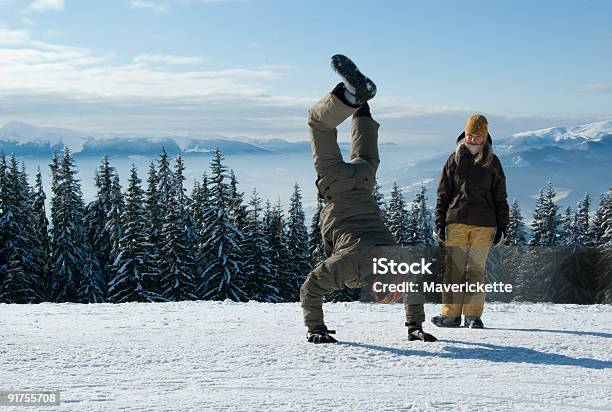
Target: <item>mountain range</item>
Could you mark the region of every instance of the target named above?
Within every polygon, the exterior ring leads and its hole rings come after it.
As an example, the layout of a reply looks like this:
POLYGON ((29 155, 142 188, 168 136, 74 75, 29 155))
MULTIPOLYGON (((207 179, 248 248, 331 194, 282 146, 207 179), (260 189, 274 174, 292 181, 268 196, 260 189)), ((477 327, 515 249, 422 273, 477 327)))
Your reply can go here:
MULTIPOLYGON (((79 167, 87 180, 96 161, 105 153, 116 163, 121 176, 125 176, 130 163, 136 159, 141 171, 149 160, 157 156, 163 145, 171 155, 180 154, 185 157, 194 177, 201 175, 203 157, 209 158, 217 145, 243 182, 245 192, 249 192, 255 187, 263 189, 263 194, 273 199, 288 193, 294 181, 306 189, 304 201, 314 203, 314 171, 311 164, 310 145, 307 141, 291 142, 281 139, 256 139, 245 137, 236 138, 219 135, 184 136, 148 136, 91 134, 68 129, 37 126, 19 122, 10 122, 0 128, 0 152, 13 153, 27 161, 34 158, 40 165, 47 161, 53 151, 68 146, 84 166, 79 167), (274 156, 275 161, 270 162, 270 156, 274 156)), ((563 206, 572 205, 588 191, 596 204, 600 194, 612 186, 612 119, 573 127, 556 127, 513 134, 509 137, 493 136, 494 150, 502 162, 507 178, 509 198, 518 198, 525 213, 529 213, 533 208, 538 191, 551 181, 557 189, 558 199, 563 206)), ((428 157, 420 156, 413 151, 402 150, 401 143, 387 143, 381 146, 382 165, 378 175, 384 192, 389 193, 393 182, 397 182, 405 190, 407 199, 411 199, 413 191, 423 183, 428 189, 430 205, 435 202, 435 192, 441 169, 446 159, 454 149, 454 142, 449 142, 448 152, 428 157)), ((341 148, 346 158, 350 149, 349 143, 342 143, 341 148)))

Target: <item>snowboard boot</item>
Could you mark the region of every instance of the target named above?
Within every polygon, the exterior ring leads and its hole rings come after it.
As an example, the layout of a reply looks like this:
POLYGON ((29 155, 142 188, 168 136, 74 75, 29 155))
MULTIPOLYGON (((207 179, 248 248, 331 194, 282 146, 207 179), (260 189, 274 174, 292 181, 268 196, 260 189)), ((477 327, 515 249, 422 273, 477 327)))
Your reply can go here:
POLYGON ((410 323, 406 322, 405 324, 408 328, 408 340, 411 341, 436 342, 437 338, 430 334, 423 331, 421 324, 410 323))
POLYGON ((308 342, 317 344, 328 343, 337 343, 336 339, 329 335, 337 333, 333 330, 327 329, 327 327, 323 325, 307 333, 307 338, 308 342))
POLYGON ((464 323, 464 327, 469 328, 479 329, 483 329, 484 327, 482 320, 478 317, 465 316, 464 323))
POLYGON ((331 66, 335 72, 339 74, 344 84, 346 100, 350 102, 352 107, 359 107, 376 95, 377 88, 373 81, 361 73, 355 64, 347 57, 341 54, 337 54, 331 57, 331 66))
POLYGON ((440 327, 453 328, 457 328, 461 326, 461 317, 434 316, 431 320, 432 323, 436 326, 440 327))

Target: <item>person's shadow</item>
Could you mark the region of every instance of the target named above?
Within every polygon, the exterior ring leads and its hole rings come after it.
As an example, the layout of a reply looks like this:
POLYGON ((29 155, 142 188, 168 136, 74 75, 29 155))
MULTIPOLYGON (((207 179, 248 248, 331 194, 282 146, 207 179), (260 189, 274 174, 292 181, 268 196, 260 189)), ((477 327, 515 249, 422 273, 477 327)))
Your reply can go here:
POLYGON ((574 366, 593 369, 607 369, 612 368, 612 361, 586 358, 576 358, 559 354, 543 352, 528 348, 516 346, 504 346, 478 342, 472 342, 453 340, 439 340, 440 343, 455 344, 451 346, 443 346, 443 352, 431 352, 420 350, 404 349, 352 342, 339 342, 339 344, 351 347, 355 347, 389 353, 396 356, 425 356, 449 359, 458 359, 462 360, 469 359, 482 360, 500 363, 523 363, 568 366, 574 366), (469 347, 456 346, 458 345, 468 345, 469 347))
POLYGON ((582 336, 590 336, 606 338, 612 338, 612 333, 599 332, 589 331, 580 331, 566 330, 548 329, 526 328, 495 328, 487 327, 487 329, 492 330, 520 331, 523 332, 538 332, 555 333, 570 334, 582 336))

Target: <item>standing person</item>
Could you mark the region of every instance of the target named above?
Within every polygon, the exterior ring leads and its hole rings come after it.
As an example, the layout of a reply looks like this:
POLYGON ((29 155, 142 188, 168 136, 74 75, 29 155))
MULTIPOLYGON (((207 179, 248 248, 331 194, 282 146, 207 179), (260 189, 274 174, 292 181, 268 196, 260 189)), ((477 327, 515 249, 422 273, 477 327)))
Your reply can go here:
MULTIPOLYGON (((445 246, 445 264, 444 283, 462 285, 466 281, 468 285, 483 284, 486 262, 490 246, 501 244, 506 235, 509 219, 505 175, 500 161, 493 152, 491 136, 488 132, 488 122, 484 115, 476 114, 468 118, 464 131, 458 138, 455 152, 450 155, 443 168, 437 194, 434 238, 445 246)), ((484 293, 466 291, 457 293, 443 293, 442 314, 433 318, 431 322, 440 327, 461 327, 461 314, 465 315, 464 326, 472 328, 483 328, 482 316, 485 297, 484 293)))
MULTIPOLYGON (((331 336, 335 331, 328 329, 324 322, 323 307, 324 296, 346 284, 353 286, 360 284, 367 275, 371 274, 372 258, 383 256, 401 256, 405 254, 385 225, 373 192, 376 171, 380 162, 377 145, 379 124, 372 118, 367 102, 376 95, 376 85, 360 72, 352 61, 343 55, 333 55, 332 67, 344 80, 309 110, 309 122, 314 163, 318 177, 316 183, 319 194, 326 203, 321 213, 319 222, 324 241, 327 259, 310 272, 300 290, 300 298, 305 324, 308 328, 307 339, 313 343, 333 343, 338 342, 331 336), (350 162, 344 162, 337 141, 337 126, 352 115, 352 145, 350 162)), ((410 304, 406 303, 406 325, 408 329, 408 340, 435 341, 435 337, 423 331, 422 326, 425 316, 422 304, 410 304)))

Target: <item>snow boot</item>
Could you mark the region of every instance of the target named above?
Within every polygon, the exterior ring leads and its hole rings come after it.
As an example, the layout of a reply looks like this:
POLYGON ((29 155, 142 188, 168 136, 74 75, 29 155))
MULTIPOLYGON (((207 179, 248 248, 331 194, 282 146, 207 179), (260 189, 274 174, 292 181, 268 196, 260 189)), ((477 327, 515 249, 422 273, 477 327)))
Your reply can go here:
POLYGON ((334 71, 338 73, 342 79, 346 91, 345 96, 352 106, 359 107, 375 96, 377 89, 373 81, 361 73, 355 64, 347 57, 341 54, 337 54, 331 57, 331 65, 334 71))
POLYGON ((436 326, 440 327, 453 328, 457 328, 461 326, 461 317, 434 316, 431 320, 432 323, 436 326))
POLYGON ((307 333, 307 338, 308 342, 317 344, 326 343, 337 343, 336 339, 329 335, 337 333, 333 330, 327 329, 327 327, 323 325, 307 333))
POLYGON ((422 326, 423 325, 411 323, 406 322, 405 324, 408 328, 408 340, 411 341, 436 342, 437 338, 430 334, 423 331, 422 326))
POLYGON ((482 320, 478 317, 465 316, 464 323, 464 327, 478 329, 483 329, 484 327, 482 320))

